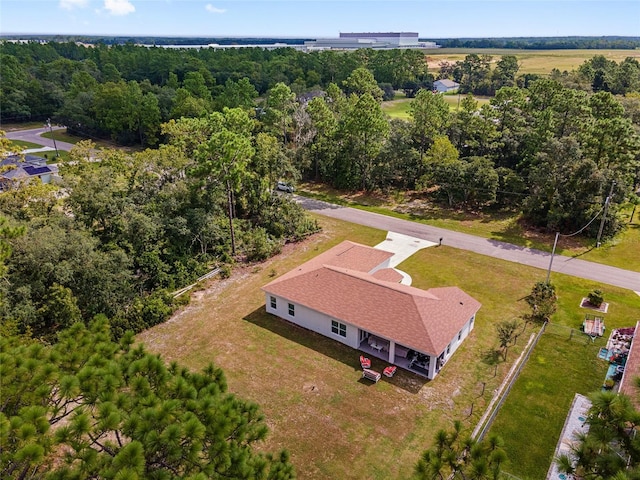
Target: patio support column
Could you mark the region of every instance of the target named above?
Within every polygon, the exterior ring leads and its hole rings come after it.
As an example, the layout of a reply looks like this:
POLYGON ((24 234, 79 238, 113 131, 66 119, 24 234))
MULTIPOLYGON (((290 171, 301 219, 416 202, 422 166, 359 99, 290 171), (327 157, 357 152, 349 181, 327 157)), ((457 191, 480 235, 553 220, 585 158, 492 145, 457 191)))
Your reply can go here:
POLYGON ((428 375, 430 379, 434 378, 436 374, 436 365, 438 360, 437 359, 438 357, 434 355, 430 355, 429 370, 429 371, 428 375))
POLYGON ((391 340, 390 339, 389 350, 389 363, 392 363, 392 365, 395 361, 395 342, 391 340))

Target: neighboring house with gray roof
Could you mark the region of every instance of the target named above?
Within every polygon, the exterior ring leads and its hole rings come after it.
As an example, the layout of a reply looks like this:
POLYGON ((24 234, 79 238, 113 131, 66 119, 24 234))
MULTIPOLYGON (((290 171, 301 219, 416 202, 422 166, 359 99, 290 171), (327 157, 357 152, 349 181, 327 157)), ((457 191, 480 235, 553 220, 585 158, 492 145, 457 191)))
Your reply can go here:
POLYGON ((38 179, 44 184, 51 183, 58 174, 58 169, 57 165, 46 165, 46 159, 31 155, 26 155, 22 157, 15 155, 10 155, 0 161, 0 188, 5 189, 9 188, 17 182, 27 181, 31 179, 38 179))
POLYGON ((432 379, 473 329, 476 314, 482 304, 457 287, 446 287, 423 290, 398 283, 400 279, 389 266, 392 253, 347 241, 336 246, 274 280, 262 288, 266 297, 266 311, 279 317, 413 372, 432 379))

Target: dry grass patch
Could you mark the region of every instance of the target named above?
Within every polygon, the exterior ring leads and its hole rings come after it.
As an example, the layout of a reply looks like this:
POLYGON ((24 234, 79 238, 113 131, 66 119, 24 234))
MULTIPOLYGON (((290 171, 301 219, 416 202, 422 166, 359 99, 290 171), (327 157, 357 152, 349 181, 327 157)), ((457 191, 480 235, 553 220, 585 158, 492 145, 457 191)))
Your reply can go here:
MULTIPOLYGON (((168 321, 141 334, 139 340, 169 361, 175 360, 192 369, 200 369, 212 361, 226 372, 230 391, 260 404, 270 428, 270 436, 260 447, 270 451, 287 448, 301 479, 375 479, 408 478, 421 452, 429 446, 436 430, 450 427, 452 419, 463 419, 469 427, 475 424, 491 399, 492 395, 532 331, 531 325, 522 333, 517 345, 509 350, 509 363, 496 362, 492 352, 496 344, 494 323, 516 317, 524 311, 526 305, 520 300, 540 276, 541 271, 446 247, 425 249, 399 266, 413 276, 415 286, 422 288, 445 285, 458 285, 483 303, 474 331, 445 366, 436 380, 428 382, 404 371, 375 385, 362 380, 357 352, 341 344, 268 315, 264 309, 264 296, 260 287, 279 275, 345 239, 374 246, 385 238, 385 232, 318 216, 324 232, 295 245, 288 245, 281 254, 260 265, 237 268, 231 278, 212 282, 210 288, 196 293, 191 305, 168 321)), ((386 365, 374 359, 372 368, 380 370, 386 365)))
POLYGON ((561 71, 570 71, 578 68, 581 64, 597 55, 603 55, 609 60, 620 62, 629 57, 640 59, 640 54, 638 50, 605 49, 595 50, 586 49, 546 50, 491 49, 466 49, 445 48, 428 52, 427 57, 428 67, 431 72, 438 73, 441 61, 453 63, 463 60, 469 54, 492 55, 492 68, 499 61, 501 56, 508 55, 515 55, 518 59, 520 66, 519 74, 533 73, 545 75, 550 73, 552 69, 556 68, 561 71))

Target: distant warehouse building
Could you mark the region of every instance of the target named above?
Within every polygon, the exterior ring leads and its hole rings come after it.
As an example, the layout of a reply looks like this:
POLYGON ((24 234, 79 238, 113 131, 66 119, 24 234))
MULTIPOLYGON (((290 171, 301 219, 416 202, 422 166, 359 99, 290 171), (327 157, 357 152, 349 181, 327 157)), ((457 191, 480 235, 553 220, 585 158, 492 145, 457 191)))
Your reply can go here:
POLYGON ((380 49, 387 49, 410 48, 415 49, 438 48, 435 42, 420 42, 418 33, 414 32, 373 32, 357 33, 345 32, 340 34, 339 38, 331 38, 319 39, 312 41, 305 41, 305 47, 309 50, 323 50, 327 49, 350 50, 365 48, 380 49))

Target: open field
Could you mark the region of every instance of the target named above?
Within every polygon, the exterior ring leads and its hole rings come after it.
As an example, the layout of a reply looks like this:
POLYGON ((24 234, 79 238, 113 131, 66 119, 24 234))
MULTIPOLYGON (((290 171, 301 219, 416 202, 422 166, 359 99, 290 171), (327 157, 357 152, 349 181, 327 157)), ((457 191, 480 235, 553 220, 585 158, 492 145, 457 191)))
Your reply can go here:
MULTIPOLYGON (((521 246, 550 252, 553 246, 555 233, 525 229, 518 219, 518 212, 506 211, 479 213, 449 210, 433 203, 403 195, 392 198, 360 192, 346 194, 326 186, 312 183, 299 185, 297 193, 329 202, 352 207, 448 229, 493 239, 521 246)), ((600 248, 595 249, 593 240, 574 237, 561 239, 558 243, 555 253, 635 271, 640 271, 640 256, 636 255, 640 247, 640 212, 636 211, 633 221, 629 223, 632 206, 623 209, 623 219, 628 225, 627 230, 620 234, 616 238, 603 243, 600 248)))
MULTIPOLYGON (((318 216, 324 231, 296 245, 287 245, 283 253, 260 265, 238 269, 231 278, 212 282, 208 289, 194 294, 191 305, 168 321, 139 335, 138 339, 167 361, 178 361, 192 369, 199 369, 213 361, 225 371, 231 392, 260 404, 271 432, 262 447, 268 450, 288 449, 301 479, 377 479, 408 478, 420 453, 429 446, 436 431, 450 426, 453 419, 463 419, 469 428, 478 420, 500 382, 534 328, 529 325, 517 345, 509 350, 508 362, 495 364, 495 323, 517 317, 527 310, 522 298, 542 275, 539 270, 446 247, 430 248, 421 251, 399 266, 413 277, 415 286, 425 288, 456 284, 482 302, 474 331, 446 365, 437 379, 429 382, 403 371, 376 384, 361 381, 357 351, 266 314, 260 286, 346 238, 373 246, 385 237, 384 232, 318 216), (482 382, 486 382, 485 393, 481 395, 482 382)), ((557 284, 574 292, 585 292, 594 287, 592 283, 558 275, 557 284)), ((627 301, 632 294, 607 288, 607 301, 615 294, 627 301)), ((372 368, 379 369, 385 365, 374 359, 372 368)), ((640 308, 640 296, 635 307, 640 308)))
MULTIPOLYGON (((396 99, 389 101, 382 102, 382 110, 392 118, 400 118, 406 120, 410 118, 409 111, 410 102, 414 99, 406 98, 401 99, 396 99)), ((449 106, 450 110, 454 111, 459 108, 459 102, 462 97, 458 98, 458 95, 452 95, 448 94, 443 96, 444 100, 449 106)), ((489 98, 483 97, 474 97, 478 101, 479 107, 489 103, 489 98)))
POLYGON ((492 62, 495 64, 503 55, 515 55, 518 59, 520 66, 519 74, 532 73, 544 75, 548 74, 555 68, 561 71, 570 71, 575 69, 587 60, 597 55, 601 55, 618 63, 628 57, 632 57, 640 60, 640 50, 618 50, 614 49, 600 50, 526 50, 504 49, 442 49, 428 51, 426 55, 430 72, 437 72, 439 63, 444 61, 451 62, 462 61, 467 54, 489 55, 493 56, 492 62))

